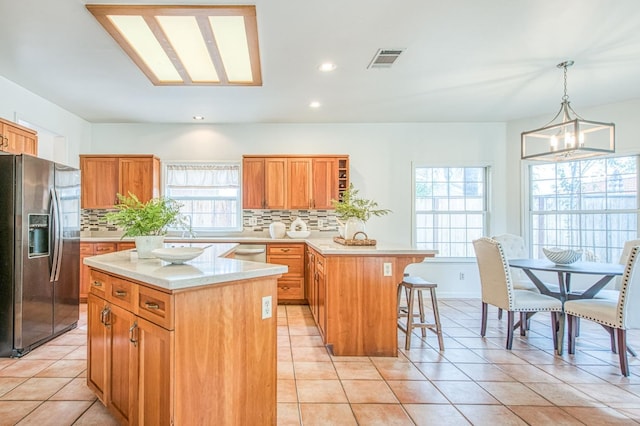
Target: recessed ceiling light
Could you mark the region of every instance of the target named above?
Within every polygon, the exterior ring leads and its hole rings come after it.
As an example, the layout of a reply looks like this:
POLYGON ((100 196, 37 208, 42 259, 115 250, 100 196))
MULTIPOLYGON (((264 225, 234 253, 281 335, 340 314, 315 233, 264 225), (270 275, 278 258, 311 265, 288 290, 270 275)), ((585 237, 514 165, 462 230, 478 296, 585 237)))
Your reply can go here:
POLYGON ((192 117, 194 118, 192 119, 196 120, 201 121, 199 120, 204 120, 204 116, 196 115, 192 117))
POLYGON ((158 6, 128 5, 86 5, 88 9, 151 81, 155 85, 236 85, 257 86, 262 85, 255 6, 168 5, 158 6))
POLYGON ((319 101, 312 101, 311 103, 310 101, 309 107, 314 108, 319 108, 321 105, 319 101))
POLYGON ((329 62, 325 62, 318 66, 318 69, 323 72, 329 72, 334 70, 337 68, 336 64, 329 62))

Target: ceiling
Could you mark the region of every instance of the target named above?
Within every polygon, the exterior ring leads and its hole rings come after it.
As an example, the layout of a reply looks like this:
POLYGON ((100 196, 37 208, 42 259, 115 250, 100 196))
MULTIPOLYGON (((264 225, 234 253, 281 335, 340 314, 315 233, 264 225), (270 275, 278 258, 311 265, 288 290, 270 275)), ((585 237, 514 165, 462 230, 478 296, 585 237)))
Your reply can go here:
MULTIPOLYGON (((87 10, 83 0, 1 0, 0 5, 0 75, 88 121, 98 123, 191 123, 193 115, 203 115, 206 123, 360 123, 383 122, 495 122, 548 114, 550 120, 559 107, 562 95, 562 71, 555 66, 567 58, 575 61, 568 74, 568 94, 577 113, 587 107, 640 97, 640 0, 401 0, 256 0, 252 2, 185 2, 154 0, 137 0, 135 4, 256 4, 263 85, 258 87, 154 86, 87 10), (391 69, 366 69, 378 48, 406 48, 391 69), (316 67, 324 61, 336 62, 337 70, 321 74, 316 67), (312 99, 321 102, 321 108, 308 108, 312 99)), ((102 5, 122 2, 103 0, 102 5)), ((602 120, 607 117, 583 117, 602 120)))

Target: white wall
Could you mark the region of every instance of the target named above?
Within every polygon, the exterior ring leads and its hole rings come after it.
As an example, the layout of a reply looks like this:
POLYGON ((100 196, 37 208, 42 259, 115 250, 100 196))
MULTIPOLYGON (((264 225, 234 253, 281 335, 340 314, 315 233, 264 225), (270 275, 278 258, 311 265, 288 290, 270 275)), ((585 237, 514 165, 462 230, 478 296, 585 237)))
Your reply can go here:
POLYGON ((91 129, 91 124, 88 122, 31 92, 0 76, 0 117, 13 121, 23 120, 41 128, 46 129, 59 137, 63 137, 66 143, 58 144, 54 142, 54 146, 60 147, 63 152, 50 152, 51 147, 47 147, 44 157, 52 158, 71 166, 78 167, 79 163, 78 155, 82 146, 90 145, 91 129))
MULTIPOLYGON (((402 124, 303 124, 195 125, 141 124, 93 124, 92 145, 84 147, 83 153, 154 153, 164 160, 241 160, 243 154, 349 154, 351 162, 351 180, 363 196, 376 200, 382 208, 389 208, 394 212, 387 216, 371 219, 366 226, 371 238, 405 244, 411 244, 412 196, 412 165, 491 165, 493 174, 492 201, 494 206, 491 217, 492 224, 504 221, 505 191, 505 125, 500 123, 406 123, 402 124)), ((439 283, 442 296, 454 293, 478 296, 479 288, 475 263, 452 264, 439 262, 412 267, 411 271, 439 283), (465 280, 459 280, 460 272, 465 274, 465 280)))

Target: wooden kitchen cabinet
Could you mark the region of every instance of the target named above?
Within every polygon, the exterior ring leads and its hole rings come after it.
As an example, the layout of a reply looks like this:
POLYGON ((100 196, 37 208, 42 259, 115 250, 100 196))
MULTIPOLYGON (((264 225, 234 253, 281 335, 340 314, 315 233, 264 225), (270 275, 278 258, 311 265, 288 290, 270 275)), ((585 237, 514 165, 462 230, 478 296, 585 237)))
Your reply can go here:
POLYGON ((345 190, 348 186, 349 172, 349 161, 348 156, 243 156, 243 209, 333 209, 331 199, 338 199, 341 191, 345 190))
POLYGON ((99 242, 95 243, 89 242, 82 242, 80 245, 80 281, 79 285, 80 289, 80 302, 86 302, 90 287, 90 268, 86 265, 84 265, 84 259, 87 257, 130 249, 135 247, 135 242, 120 242, 116 243, 110 242, 99 242))
POLYGON ((160 192, 160 162, 157 157, 150 155, 132 155, 122 156, 100 155, 80 155, 81 182, 81 203, 83 209, 112 208, 117 202, 117 192, 126 196, 130 192, 134 194, 143 202, 158 196, 160 192))
POLYGON ((122 425, 270 424, 276 425, 276 317, 262 318, 261 311, 255 309, 266 295, 274 295, 276 284, 273 277, 247 279, 237 282, 171 291, 91 268, 91 284, 88 306, 88 353, 87 384, 122 425))
POLYGON ((272 263, 288 266, 288 272, 284 274, 278 280, 278 303, 299 304, 305 304, 304 280, 305 260, 304 256, 305 248, 305 244, 282 244, 279 243, 267 245, 267 263, 272 263))
POLYGON ((8 120, 0 119, 0 151, 16 154, 20 154, 24 153, 36 156, 38 145, 37 132, 31 129, 19 125, 8 120))

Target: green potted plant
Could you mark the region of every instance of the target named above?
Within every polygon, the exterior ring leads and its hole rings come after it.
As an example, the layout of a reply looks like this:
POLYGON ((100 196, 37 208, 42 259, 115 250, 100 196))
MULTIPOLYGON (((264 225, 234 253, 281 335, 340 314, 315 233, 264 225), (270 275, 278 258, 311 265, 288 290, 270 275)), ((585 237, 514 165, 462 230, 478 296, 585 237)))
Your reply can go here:
POLYGON ((128 197, 117 193, 119 203, 113 207, 118 211, 107 213, 106 218, 111 223, 124 231, 123 237, 134 237, 139 258, 152 258, 151 250, 162 247, 163 241, 169 227, 187 228, 185 221, 179 210, 181 205, 174 200, 162 197, 153 198, 146 202, 141 202, 135 194, 129 193, 128 197))
POLYGON ((382 216, 391 212, 391 210, 378 208, 378 203, 372 200, 362 198, 358 196, 359 191, 354 186, 352 182, 347 189, 343 192, 340 200, 332 200, 332 204, 336 212, 340 226, 339 230, 341 235, 346 239, 352 239, 356 232, 364 232, 365 228, 365 223, 373 216, 382 216))

